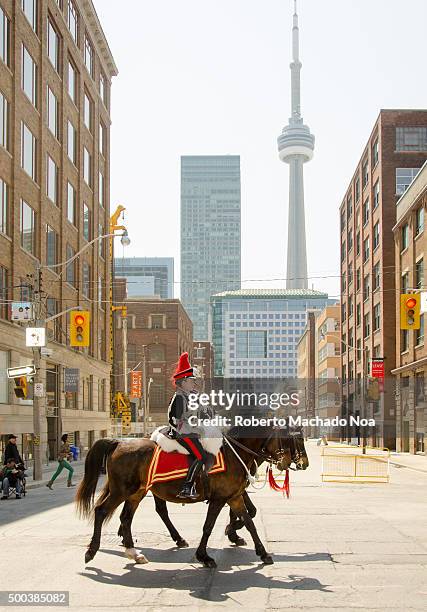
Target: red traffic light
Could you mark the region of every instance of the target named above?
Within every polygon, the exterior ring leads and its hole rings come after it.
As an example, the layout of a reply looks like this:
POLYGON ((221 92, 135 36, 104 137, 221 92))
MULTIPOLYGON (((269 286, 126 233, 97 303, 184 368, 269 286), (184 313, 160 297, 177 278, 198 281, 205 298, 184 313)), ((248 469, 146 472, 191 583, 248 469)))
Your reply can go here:
POLYGON ((75 324, 80 326, 84 324, 85 320, 83 315, 76 315, 75 318, 75 324))
POLYGON ((412 309, 417 305, 417 301, 415 298, 411 297, 406 300, 405 304, 407 308, 412 309))

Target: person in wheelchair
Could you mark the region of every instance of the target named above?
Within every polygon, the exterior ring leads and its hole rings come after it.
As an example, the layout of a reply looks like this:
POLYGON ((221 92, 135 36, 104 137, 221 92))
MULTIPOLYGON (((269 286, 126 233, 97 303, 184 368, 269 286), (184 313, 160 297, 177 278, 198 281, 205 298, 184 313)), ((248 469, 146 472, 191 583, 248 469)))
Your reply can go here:
POLYGON ((22 480, 24 477, 24 471, 17 466, 14 458, 12 457, 8 459, 6 464, 3 468, 1 474, 2 484, 2 488, 3 494, 1 498, 3 500, 8 499, 10 494, 10 489, 11 487, 15 489, 15 495, 16 499, 21 499, 22 485, 22 480))

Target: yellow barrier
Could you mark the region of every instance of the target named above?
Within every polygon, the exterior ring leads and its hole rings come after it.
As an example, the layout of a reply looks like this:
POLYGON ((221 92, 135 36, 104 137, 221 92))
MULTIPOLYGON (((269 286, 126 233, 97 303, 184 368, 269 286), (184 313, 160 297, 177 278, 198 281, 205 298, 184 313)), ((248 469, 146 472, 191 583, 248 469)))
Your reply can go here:
POLYGON ((390 479, 389 464, 389 459, 390 453, 388 449, 384 449, 369 447, 332 445, 322 448, 322 470, 321 477, 323 482, 382 483, 388 483, 390 479))

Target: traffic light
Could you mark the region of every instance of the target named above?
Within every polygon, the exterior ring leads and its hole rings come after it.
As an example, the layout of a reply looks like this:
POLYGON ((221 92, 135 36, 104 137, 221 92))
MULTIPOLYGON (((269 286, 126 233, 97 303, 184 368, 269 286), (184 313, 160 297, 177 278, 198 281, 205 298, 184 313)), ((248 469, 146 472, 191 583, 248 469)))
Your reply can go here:
POLYGON ((21 376, 21 377, 14 378, 14 390, 16 397, 22 399, 26 399, 28 394, 27 382, 27 378, 25 376, 21 376))
POLYGON ((420 306, 421 298, 420 294, 402 294, 400 298, 400 329, 407 330, 413 329, 415 330, 420 329, 420 306))
POLYGON ((90 311, 71 311, 70 316, 70 346, 79 347, 88 347, 90 343, 90 311))
POLYGON ((372 378, 368 380, 368 398, 374 401, 378 401, 380 399, 380 395, 379 382, 377 378, 372 378))

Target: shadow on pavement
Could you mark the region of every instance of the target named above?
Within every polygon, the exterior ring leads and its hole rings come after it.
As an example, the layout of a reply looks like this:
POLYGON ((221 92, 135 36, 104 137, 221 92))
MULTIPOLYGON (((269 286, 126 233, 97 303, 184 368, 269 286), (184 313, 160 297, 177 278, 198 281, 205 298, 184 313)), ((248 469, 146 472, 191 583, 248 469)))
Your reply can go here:
POLYGON ((0 526, 9 525, 14 522, 45 511, 73 503, 76 490, 76 487, 68 489, 65 484, 60 482, 51 492, 45 487, 38 489, 32 489, 27 492, 26 496, 17 501, 14 496, 7 500, 0 500, 0 526))

